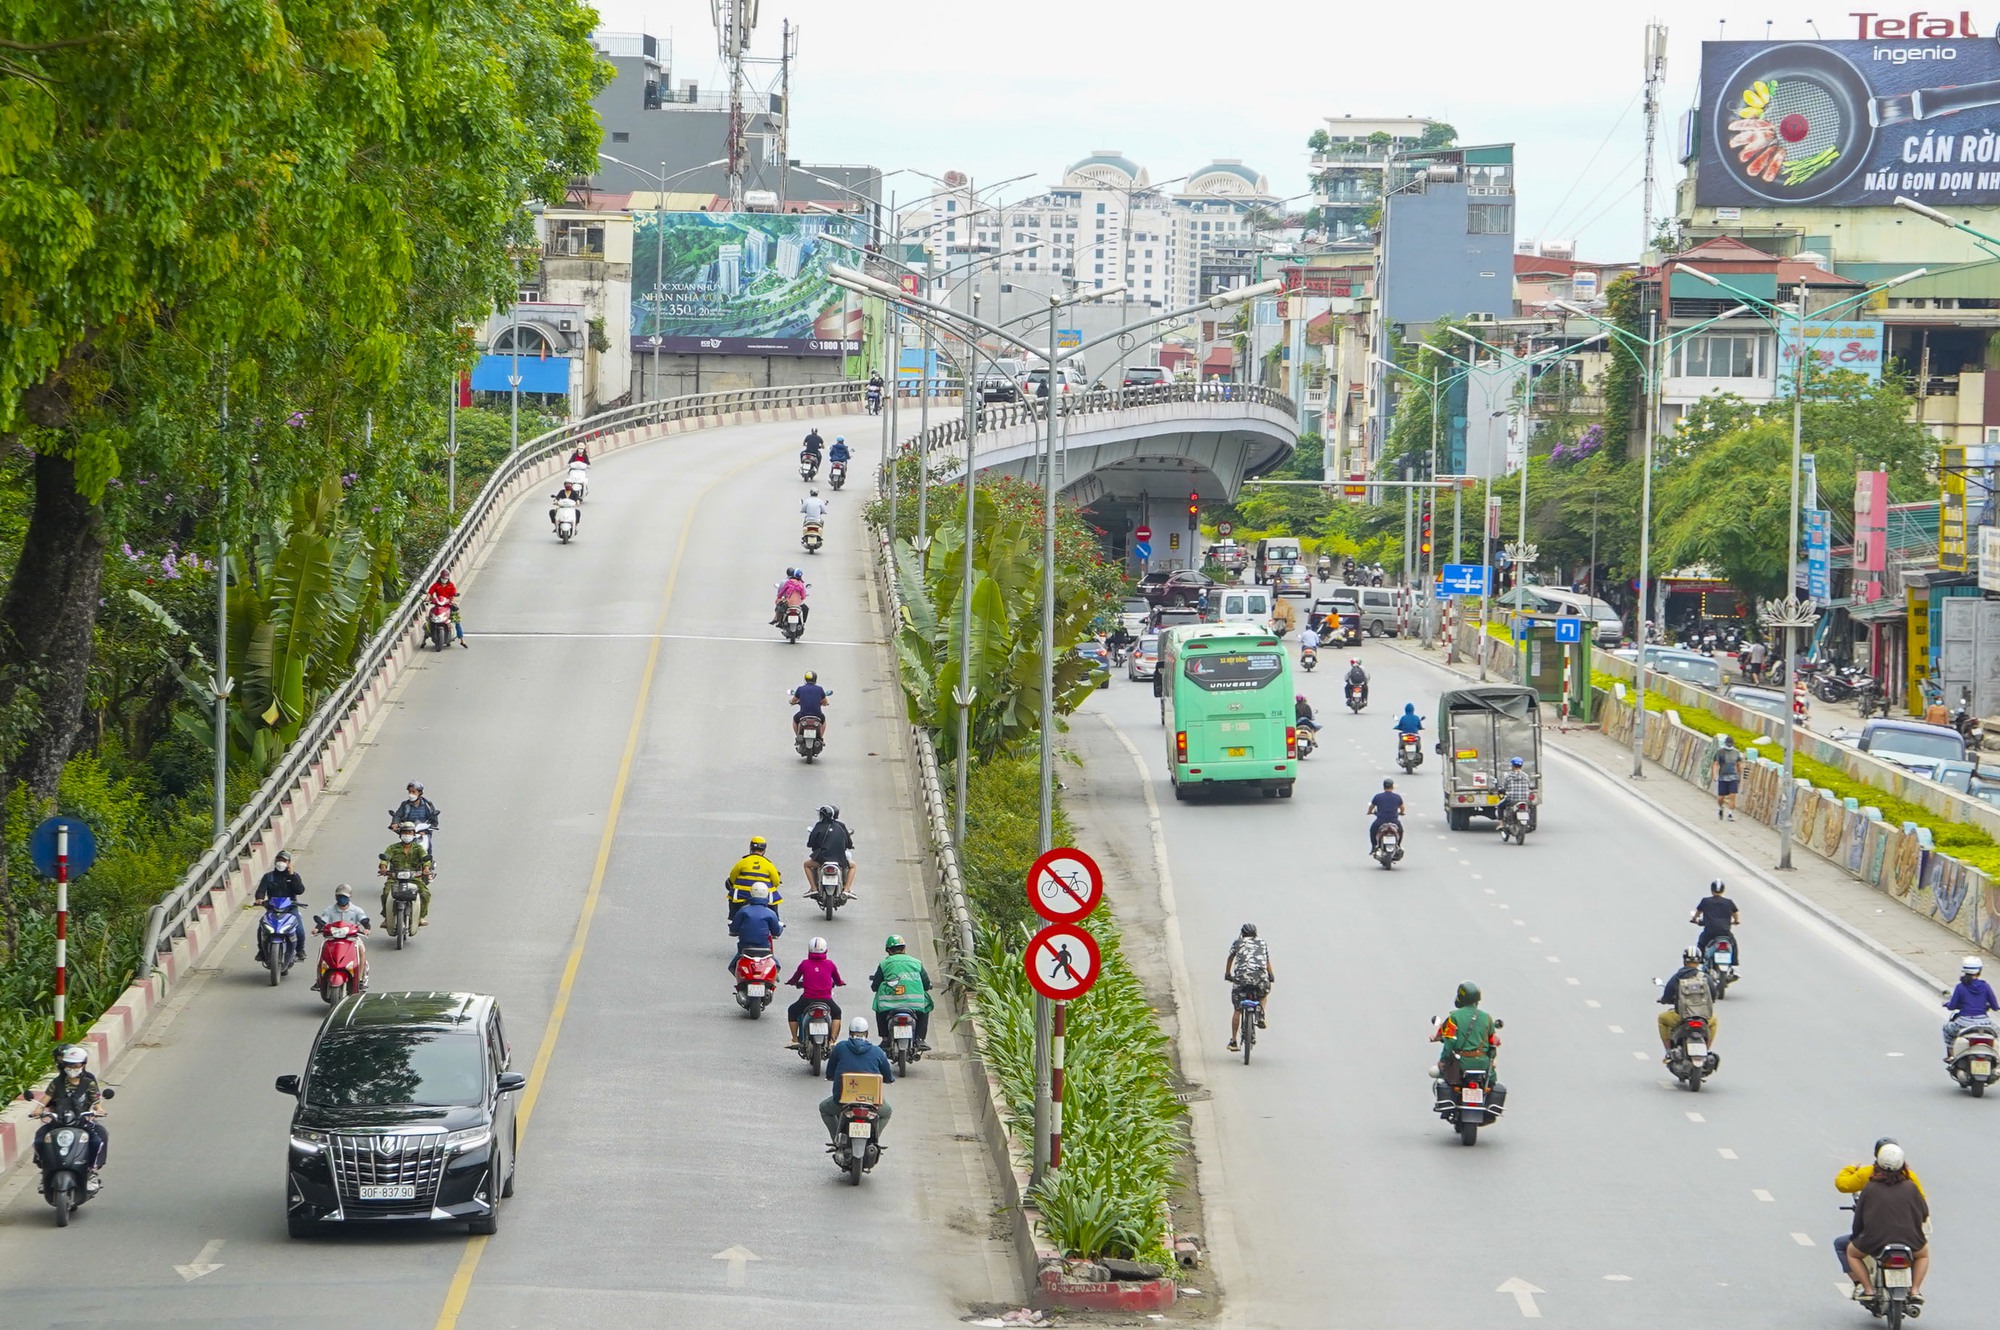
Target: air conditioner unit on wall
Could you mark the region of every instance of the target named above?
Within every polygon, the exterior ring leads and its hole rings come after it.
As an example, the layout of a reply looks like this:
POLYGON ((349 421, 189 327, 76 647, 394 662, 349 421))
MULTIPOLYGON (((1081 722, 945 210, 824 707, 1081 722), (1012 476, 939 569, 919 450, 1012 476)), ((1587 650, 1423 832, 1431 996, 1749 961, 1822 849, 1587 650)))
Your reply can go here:
POLYGON ((559 330, 566 332, 574 332, 576 328, 576 324, 574 319, 569 317, 563 317, 558 319, 557 324, 559 330))

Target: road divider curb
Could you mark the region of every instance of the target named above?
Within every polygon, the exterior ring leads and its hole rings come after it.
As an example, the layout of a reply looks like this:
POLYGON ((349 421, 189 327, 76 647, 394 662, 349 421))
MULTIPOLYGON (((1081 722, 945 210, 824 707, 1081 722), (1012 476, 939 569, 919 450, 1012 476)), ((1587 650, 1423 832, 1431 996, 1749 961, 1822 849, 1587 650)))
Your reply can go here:
MULTIPOLYGON (((211 888, 192 903, 185 922, 155 954, 151 972, 136 978, 89 1030, 74 1040, 88 1048, 101 1078, 144 1033, 176 987, 191 976, 254 890, 255 883, 305 820, 420 649, 424 626, 417 616, 407 614, 405 624, 311 759, 303 763, 293 785, 281 792, 265 821, 243 835, 211 888)), ((752 409, 732 404, 746 394, 708 394, 716 409, 612 428, 595 422, 632 420, 633 407, 581 421, 555 439, 530 442, 551 449, 544 459, 518 469, 485 503, 475 503, 454 539, 459 545, 442 566, 427 570, 419 583, 428 585, 440 571, 451 571, 463 586, 475 577, 478 559, 502 529, 519 499, 565 466, 568 446, 586 443, 597 455, 699 429, 799 418, 860 401, 860 385, 833 384, 826 398, 752 409)), ((19 1101, 0 1108, 0 1177, 31 1151, 34 1124, 26 1116, 32 1105, 19 1101)), ((148 939, 159 937, 159 906, 148 939)), ((230 848, 225 835, 209 853, 230 848)))

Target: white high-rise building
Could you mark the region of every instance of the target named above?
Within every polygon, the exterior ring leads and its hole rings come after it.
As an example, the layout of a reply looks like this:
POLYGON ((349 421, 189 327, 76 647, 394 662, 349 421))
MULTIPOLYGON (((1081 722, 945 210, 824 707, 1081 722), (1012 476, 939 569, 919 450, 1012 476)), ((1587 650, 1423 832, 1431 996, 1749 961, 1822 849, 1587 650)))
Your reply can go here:
POLYGON ((718 246, 716 289, 729 297, 741 293, 742 245, 732 242, 718 246))
POLYGON ((789 234, 779 237, 773 266, 782 278, 789 281, 796 277, 804 257, 804 246, 799 236, 789 234))

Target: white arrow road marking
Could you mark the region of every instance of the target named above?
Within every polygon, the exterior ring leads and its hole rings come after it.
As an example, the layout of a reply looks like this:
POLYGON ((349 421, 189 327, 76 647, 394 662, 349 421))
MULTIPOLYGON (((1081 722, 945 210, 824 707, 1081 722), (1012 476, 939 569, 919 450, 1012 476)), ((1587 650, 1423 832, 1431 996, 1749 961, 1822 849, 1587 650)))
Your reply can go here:
POLYGON ((1515 1300, 1519 1311, 1524 1317, 1541 1318, 1541 1313, 1534 1300, 1535 1295, 1546 1292, 1518 1277, 1512 1277, 1497 1288, 1496 1292, 1512 1295, 1515 1300))
POLYGON ((192 1263, 174 1266, 185 1282, 191 1282, 222 1268, 222 1264, 214 1259, 225 1244, 223 1239, 214 1239, 206 1242, 192 1263))
POLYGON ((726 1276, 727 1287, 738 1288, 743 1287, 746 1282, 746 1267, 748 1262, 762 1259, 741 1245, 734 1245, 728 1249, 713 1255, 711 1259, 727 1261, 729 1263, 726 1276))

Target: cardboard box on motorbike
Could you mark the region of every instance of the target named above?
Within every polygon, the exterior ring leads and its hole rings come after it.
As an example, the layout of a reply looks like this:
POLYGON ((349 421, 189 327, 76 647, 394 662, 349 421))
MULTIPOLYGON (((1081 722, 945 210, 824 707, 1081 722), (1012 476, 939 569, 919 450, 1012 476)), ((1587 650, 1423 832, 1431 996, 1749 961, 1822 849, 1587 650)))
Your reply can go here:
POLYGON ((879 1107, 882 1103, 883 1081, 881 1075, 870 1073, 849 1073, 842 1073, 839 1102, 843 1104, 859 1104, 879 1107))

